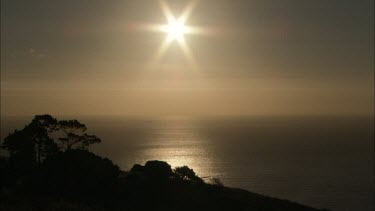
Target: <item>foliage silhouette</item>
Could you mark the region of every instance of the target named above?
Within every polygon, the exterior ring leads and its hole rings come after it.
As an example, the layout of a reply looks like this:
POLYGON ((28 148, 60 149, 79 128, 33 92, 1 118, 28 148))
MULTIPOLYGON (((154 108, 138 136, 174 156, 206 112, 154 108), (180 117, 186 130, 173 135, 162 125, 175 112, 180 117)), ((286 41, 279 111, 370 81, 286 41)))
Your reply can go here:
POLYGON ((220 178, 214 177, 210 179, 211 184, 212 184, 218 187, 224 187, 224 185, 222 181, 221 182, 220 178))
POLYGON ((15 162, 20 167, 27 169, 27 167, 32 167, 36 165, 40 165, 47 157, 55 154, 59 151, 58 147, 54 141, 49 137, 49 134, 57 130, 57 120, 51 116, 46 114, 44 115, 36 115, 32 121, 21 130, 17 130, 13 133, 8 135, 4 140, 3 146, 10 154, 10 158, 11 162, 15 162))
POLYGON ((85 151, 90 144, 99 143, 101 142, 101 139, 94 135, 89 135, 85 133, 84 133, 87 129, 85 125, 81 123, 77 120, 61 120, 63 121, 59 121, 59 126, 64 135, 65 136, 58 139, 62 142, 62 148, 66 149, 64 150, 69 150, 75 147, 77 149, 85 149, 85 151))
POLYGON ((102 141, 97 136, 84 133, 87 129, 85 125, 76 120, 65 120, 59 121, 47 114, 42 115, 36 115, 31 122, 21 130, 16 130, 5 138, 2 147, 8 151, 10 155, 10 161, 19 167, 32 168, 37 165, 41 165, 46 158, 57 155, 61 151, 73 149, 73 148, 87 150, 89 145, 96 143, 100 143, 102 141), (51 133, 56 133, 60 130, 64 136, 59 138, 62 143, 60 146, 51 138, 51 133))
POLYGON ((175 177, 180 179, 182 180, 195 181, 199 182, 203 182, 203 180, 197 176, 195 172, 187 166, 183 166, 181 167, 177 167, 174 169, 174 173, 175 177))
POLYGON ((173 174, 172 168, 171 167, 167 162, 154 160, 155 161, 147 161, 144 167, 144 173, 150 178, 152 178, 156 180, 165 180, 170 178, 173 174))
POLYGON ((21 130, 17 130, 5 138, 3 146, 9 153, 9 158, 0 157, 1 180, 0 185, 0 210, 138 210, 226 210, 301 211, 318 211, 316 209, 290 202, 260 195, 243 190, 224 187, 219 179, 214 180, 213 184, 208 184, 198 177, 194 171, 187 166, 177 167, 173 170, 167 162, 155 160, 146 162, 145 166, 138 164, 134 165, 129 172, 122 171, 108 159, 100 157, 86 150, 90 143, 99 142, 76 137, 85 136, 86 126, 75 120, 59 122, 49 115, 36 116, 31 123, 21 130), (60 130, 64 130, 64 134, 68 136, 63 147, 59 148, 49 134, 60 130))

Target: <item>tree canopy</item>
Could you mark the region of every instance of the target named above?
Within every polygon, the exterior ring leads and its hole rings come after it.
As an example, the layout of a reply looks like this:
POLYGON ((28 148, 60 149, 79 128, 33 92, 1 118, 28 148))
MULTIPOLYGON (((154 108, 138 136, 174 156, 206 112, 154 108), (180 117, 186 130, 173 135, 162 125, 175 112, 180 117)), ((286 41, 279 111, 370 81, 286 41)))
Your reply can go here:
POLYGON ((40 165, 46 158, 55 156, 60 152, 73 149, 87 150, 89 145, 96 143, 100 143, 101 139, 96 136, 85 133, 87 129, 85 125, 76 120, 63 120, 59 121, 50 115, 45 114, 43 115, 36 115, 29 124, 27 124, 22 130, 16 130, 8 135, 4 140, 2 147, 8 151, 10 156, 10 161, 17 162, 18 167, 24 166, 30 168, 36 165, 40 165))
POLYGON ((100 143, 101 139, 94 135, 90 135, 86 133, 84 133, 87 129, 85 125, 81 123, 77 120, 63 120, 58 122, 60 130, 64 133, 64 137, 60 137, 59 139, 62 143, 61 147, 66 150, 69 150, 75 147, 75 148, 80 149, 87 149, 88 146, 95 143, 100 143))

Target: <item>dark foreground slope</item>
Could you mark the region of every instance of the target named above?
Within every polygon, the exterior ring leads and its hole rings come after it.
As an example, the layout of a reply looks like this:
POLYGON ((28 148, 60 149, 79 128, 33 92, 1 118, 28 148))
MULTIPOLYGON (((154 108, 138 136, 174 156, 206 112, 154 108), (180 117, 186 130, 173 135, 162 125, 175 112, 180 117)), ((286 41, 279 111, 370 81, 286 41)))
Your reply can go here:
POLYGON ((13 165, 16 161, 1 159, 1 191, 0 210, 190 210, 224 210, 295 211, 312 211, 317 209, 312 208, 288 201, 264 196, 239 189, 223 187, 218 180, 213 184, 208 184, 196 175, 193 170, 186 166, 173 169, 166 162, 158 161, 148 161, 144 166, 136 165, 128 172, 123 172, 108 159, 104 159, 87 151, 79 150, 69 150, 47 160, 40 166, 29 169, 20 165, 13 165))

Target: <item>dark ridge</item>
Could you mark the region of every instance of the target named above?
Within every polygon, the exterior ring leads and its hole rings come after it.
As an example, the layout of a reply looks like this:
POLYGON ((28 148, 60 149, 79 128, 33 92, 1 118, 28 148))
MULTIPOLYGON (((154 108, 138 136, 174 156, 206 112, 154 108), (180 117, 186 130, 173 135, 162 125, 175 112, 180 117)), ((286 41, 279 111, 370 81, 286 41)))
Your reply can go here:
POLYGON ((31 123, 21 130, 17 130, 4 139, 2 147, 8 151, 9 156, 0 157, 0 210, 74 210, 163 210, 246 210, 269 211, 317 211, 317 209, 285 200, 264 196, 241 189, 225 187, 219 178, 213 178, 210 182, 206 182, 187 166, 183 166, 172 169, 170 165, 163 161, 148 161, 145 165, 135 164, 130 171, 123 171, 109 159, 98 156, 88 151, 88 145, 102 141, 98 137, 84 133, 87 127, 76 120, 59 121, 48 115, 41 115, 35 117, 31 123), (55 133, 63 129, 58 142, 51 138, 50 133, 55 133))

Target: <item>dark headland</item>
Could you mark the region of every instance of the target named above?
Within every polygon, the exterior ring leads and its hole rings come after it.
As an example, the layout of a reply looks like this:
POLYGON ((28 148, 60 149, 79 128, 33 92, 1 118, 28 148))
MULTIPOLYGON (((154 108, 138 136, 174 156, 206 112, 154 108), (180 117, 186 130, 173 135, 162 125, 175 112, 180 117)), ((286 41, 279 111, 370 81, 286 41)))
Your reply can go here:
POLYGON ((149 161, 144 165, 136 164, 128 171, 123 171, 109 159, 103 158, 88 151, 88 145, 101 142, 98 137, 84 133, 87 127, 76 120, 59 121, 48 115, 37 115, 32 121, 21 130, 17 130, 5 138, 2 143, 2 147, 7 151, 7 155, 0 158, 0 210, 78 210, 190 210, 245 210, 268 211, 313 211, 317 209, 289 201, 270 197, 235 188, 225 187, 218 178, 212 178, 206 182, 187 166, 172 168, 168 163, 161 161, 149 161), (54 139, 59 134, 61 138, 54 139))

